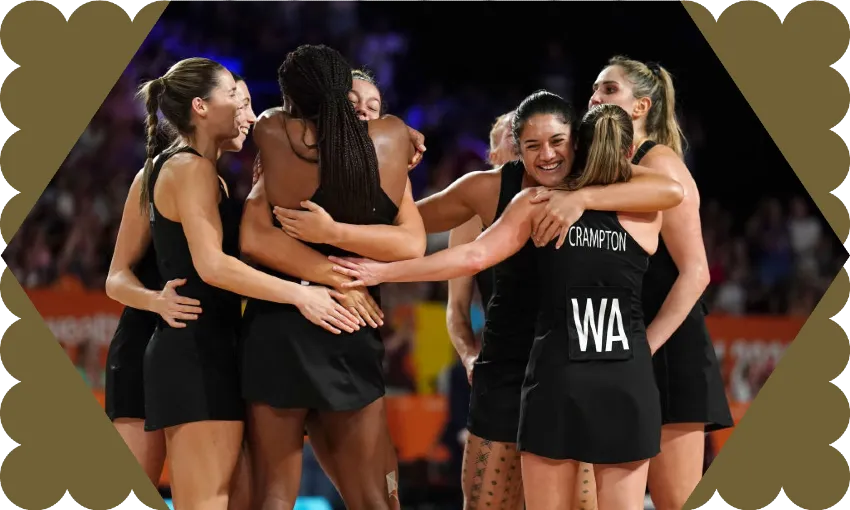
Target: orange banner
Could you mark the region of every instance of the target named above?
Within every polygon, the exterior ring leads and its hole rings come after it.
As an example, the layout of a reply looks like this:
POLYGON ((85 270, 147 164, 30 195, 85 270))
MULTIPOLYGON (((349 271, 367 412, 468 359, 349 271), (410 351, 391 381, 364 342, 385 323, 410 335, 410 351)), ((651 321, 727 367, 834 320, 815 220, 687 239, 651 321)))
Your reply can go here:
POLYGON ((55 336, 62 344, 70 346, 85 342, 93 342, 98 345, 109 345, 124 306, 106 296, 105 292, 72 287, 59 289, 38 289, 25 291, 28 296, 55 336))
MULTIPOLYGON (((728 396, 736 422, 740 419, 804 324, 805 318, 759 316, 708 316, 707 323, 722 370, 728 396)), ((61 287, 26 291, 29 297, 54 334, 65 347, 74 362, 80 366, 81 372, 93 387, 99 386, 106 350, 114 332, 123 307, 100 291, 86 290, 66 282, 61 287), (84 346, 94 347, 101 353, 89 362, 76 354, 84 346)), ((433 443, 442 426, 445 410, 440 396, 429 397, 421 394, 411 398, 401 398, 394 402, 388 415, 393 436, 407 460, 423 456, 433 443)), ((450 346, 445 339, 444 305, 422 303, 415 310, 431 310, 429 314, 416 315, 418 325, 411 333, 414 373, 422 372, 422 357, 434 357, 427 374, 430 380, 452 360, 450 346), (427 343, 431 350, 422 350, 427 343)), ((732 430, 711 434, 717 451, 722 446, 732 430)), ((420 380, 417 393, 423 390, 420 380)))
POLYGON ((739 403, 746 403, 752 400, 771 373, 789 344, 793 341, 805 322, 805 318, 789 317, 751 316, 745 317, 723 316, 708 316, 706 322, 722 367, 724 379, 730 400, 739 403))

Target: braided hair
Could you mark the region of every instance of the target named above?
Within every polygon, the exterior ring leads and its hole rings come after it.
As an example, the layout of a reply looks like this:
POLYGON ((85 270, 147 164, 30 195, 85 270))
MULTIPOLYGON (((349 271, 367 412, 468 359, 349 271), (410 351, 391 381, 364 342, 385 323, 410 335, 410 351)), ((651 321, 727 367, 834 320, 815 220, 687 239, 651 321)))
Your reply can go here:
POLYGON ((373 209, 379 197, 380 185, 377 155, 372 141, 369 136, 367 123, 358 119, 347 95, 352 87, 352 69, 339 52, 324 45, 303 45, 288 54, 278 73, 279 83, 283 94, 291 103, 294 116, 315 123, 317 142, 315 146, 306 145, 318 149, 318 160, 320 188, 330 199, 324 207, 336 221, 348 223, 368 223, 372 217, 373 209))

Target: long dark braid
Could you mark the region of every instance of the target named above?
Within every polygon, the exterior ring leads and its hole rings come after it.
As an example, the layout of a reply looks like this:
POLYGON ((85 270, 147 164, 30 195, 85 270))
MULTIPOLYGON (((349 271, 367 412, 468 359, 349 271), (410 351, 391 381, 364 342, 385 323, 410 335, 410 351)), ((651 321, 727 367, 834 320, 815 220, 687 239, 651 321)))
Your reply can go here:
POLYGON ((292 102, 294 111, 305 120, 313 121, 316 126, 320 188, 331 199, 323 206, 338 221, 348 223, 368 223, 380 194, 380 182, 377 157, 373 143, 368 133, 367 123, 359 120, 348 98, 352 85, 352 69, 343 57, 335 50, 323 45, 302 45, 289 54, 279 70, 279 82, 284 95, 292 102))

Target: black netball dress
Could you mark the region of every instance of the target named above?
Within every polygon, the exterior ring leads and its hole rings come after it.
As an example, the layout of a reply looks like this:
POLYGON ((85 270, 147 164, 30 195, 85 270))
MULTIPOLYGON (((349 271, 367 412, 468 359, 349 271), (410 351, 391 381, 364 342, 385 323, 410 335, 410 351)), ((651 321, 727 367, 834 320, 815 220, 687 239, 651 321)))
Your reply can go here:
POLYGON ((488 268, 476 274, 474 278, 474 281, 478 289, 481 299, 481 307, 486 311, 493 293, 494 277, 494 273, 493 268, 488 268))
MULTIPOLYGON (((161 320, 145 351, 144 371, 146 430, 154 430, 197 421, 239 421, 244 419, 244 404, 240 396, 236 345, 241 317, 241 298, 236 294, 207 284, 199 276, 194 266, 182 225, 162 216, 151 199, 150 210, 152 235, 159 271, 165 281, 178 278, 186 279, 187 283, 180 288, 180 295, 199 300, 203 309, 197 320, 185 322, 186 328, 172 328, 161 320)), ((221 183, 219 210, 223 231, 222 249, 226 255, 239 256, 239 209, 235 200, 229 197, 221 183)), ((151 197, 162 166, 168 158, 179 152, 199 154, 187 146, 166 153, 155 163, 148 189, 151 197)))
MULTIPOLYGON (((130 307, 124 307, 107 353, 105 391, 105 406, 107 415, 112 421, 122 418, 145 419, 143 372, 143 362, 145 350, 160 318, 155 313, 130 307)), ((145 288, 152 289, 160 288, 162 284, 156 264, 155 252, 151 243, 142 258, 132 270, 145 288)))
MULTIPOLYGON (((520 411, 520 400, 526 365, 534 336, 535 317, 537 312, 534 247, 530 240, 519 252, 492 268, 492 293, 486 308, 481 350, 473 369, 468 430, 474 435, 486 440, 509 443, 516 443, 520 411)), ((521 162, 511 162, 502 167, 500 192, 496 218, 502 214, 515 195, 521 191, 525 171, 521 162)))
POLYGON ((522 394, 522 414, 519 433, 519 449, 542 457, 599 464, 627 463, 651 458, 660 452, 661 411, 640 300, 643 277, 647 267, 648 255, 623 228, 615 212, 588 211, 570 228, 565 244, 557 250, 552 243, 536 251, 540 310, 522 394))
MULTIPOLYGON (((352 333, 334 334, 314 324, 302 315, 296 306, 253 299, 248 299, 243 318, 243 332, 241 338, 242 372, 242 391, 246 401, 283 409, 306 409, 320 411, 341 411, 361 409, 385 394, 385 384, 382 366, 385 349, 379 330, 368 326, 352 333)), ((399 209, 385 193, 381 193, 368 224, 392 225, 399 209)), ((304 243, 325 255, 348 256, 356 255, 329 245, 304 243)), ((325 195, 320 186, 310 200, 322 207, 333 198, 325 195)), ((258 268, 277 277, 307 285, 312 284, 268 268, 258 268)), ((368 288, 376 303, 380 306, 379 286, 368 288)), ((280 226, 275 218, 275 226, 280 226)))
MULTIPOLYGON (((707 309, 701 298, 691 310, 681 325, 655 354, 653 358, 657 383, 661 397, 663 424, 684 423, 705 423, 707 432, 733 427, 734 423, 729 407, 719 363, 705 321, 707 309)), ((664 242, 660 238, 657 252, 651 258, 644 282, 642 299, 645 320, 648 325, 656 316, 679 274, 678 270, 664 242)), ((645 155, 656 143, 651 140, 642 144, 633 158, 633 163, 638 164, 645 155)))

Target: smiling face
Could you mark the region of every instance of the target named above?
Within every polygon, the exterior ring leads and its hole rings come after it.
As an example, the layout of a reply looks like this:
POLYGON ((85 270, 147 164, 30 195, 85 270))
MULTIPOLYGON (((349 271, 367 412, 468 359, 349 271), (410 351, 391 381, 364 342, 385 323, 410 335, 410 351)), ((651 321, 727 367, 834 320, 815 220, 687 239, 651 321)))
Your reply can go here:
POLYGON ((352 104, 359 119, 364 121, 369 120, 374 120, 380 118, 382 102, 380 92, 376 86, 365 80, 357 78, 352 80, 352 90, 348 93, 348 97, 352 104))
POLYGON ((256 121, 256 116, 253 110, 251 96, 247 84, 242 80, 237 83, 237 97, 241 104, 239 114, 237 118, 239 129, 239 134, 234 138, 228 140, 222 147, 222 151, 233 152, 237 152, 241 151, 247 138, 251 127, 256 121))
POLYGON ((212 136, 218 139, 225 139, 234 138, 239 135, 240 116, 242 103, 238 98, 238 90, 237 85, 231 73, 223 68, 217 72, 216 83, 207 98, 195 97, 192 102, 192 110, 193 124, 209 131, 212 136))
POLYGON ((561 184, 569 173, 575 156, 572 140, 572 129, 558 114, 546 113, 533 115, 526 120, 519 133, 519 143, 520 155, 524 164, 526 171, 538 184, 548 187, 553 187, 561 184))

